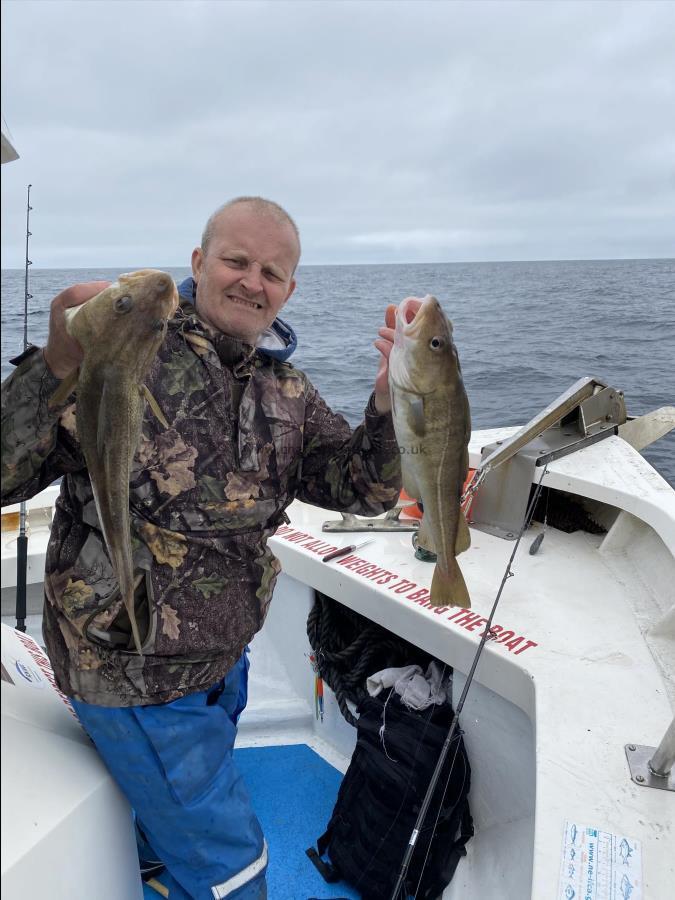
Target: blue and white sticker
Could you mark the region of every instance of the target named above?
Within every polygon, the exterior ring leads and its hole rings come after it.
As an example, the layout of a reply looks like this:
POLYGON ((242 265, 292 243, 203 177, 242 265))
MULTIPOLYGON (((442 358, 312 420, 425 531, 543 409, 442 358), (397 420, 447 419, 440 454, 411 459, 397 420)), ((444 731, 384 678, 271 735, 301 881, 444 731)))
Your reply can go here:
POLYGON ((628 836, 607 832, 595 827, 568 821, 565 825, 562 859, 559 884, 558 900, 643 900, 642 866, 640 842, 628 836))
POLYGON ((19 678, 14 677, 14 682, 25 683, 34 688, 43 690, 46 686, 46 681, 39 669, 34 665, 28 663, 24 660, 14 657, 10 657, 10 673, 15 676, 19 676, 19 678))

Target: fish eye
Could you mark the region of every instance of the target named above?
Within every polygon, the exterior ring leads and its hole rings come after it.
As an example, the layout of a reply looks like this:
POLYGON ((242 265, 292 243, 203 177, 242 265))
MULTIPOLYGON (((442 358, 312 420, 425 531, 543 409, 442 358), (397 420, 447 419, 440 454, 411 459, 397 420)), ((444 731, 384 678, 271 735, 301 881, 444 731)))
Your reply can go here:
POLYGON ((114 308, 116 312, 122 313, 126 313, 130 311, 133 305, 132 297, 125 295, 115 300, 114 304, 114 308))
POLYGON ((430 349, 434 350, 438 350, 442 348, 445 343, 442 337, 433 336, 429 342, 430 349))

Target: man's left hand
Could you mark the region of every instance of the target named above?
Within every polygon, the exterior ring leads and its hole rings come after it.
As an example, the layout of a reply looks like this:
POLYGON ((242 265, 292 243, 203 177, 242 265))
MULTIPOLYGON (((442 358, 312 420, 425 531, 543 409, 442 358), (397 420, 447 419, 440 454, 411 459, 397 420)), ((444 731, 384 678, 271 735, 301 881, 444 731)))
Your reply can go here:
POLYGON ((385 325, 378 330, 379 338, 375 340, 374 344, 381 353, 381 357, 375 381, 375 405, 378 413, 383 414, 390 412, 391 407, 388 377, 388 362, 393 346, 395 329, 396 311, 397 307, 391 303, 386 309, 385 318, 385 325))

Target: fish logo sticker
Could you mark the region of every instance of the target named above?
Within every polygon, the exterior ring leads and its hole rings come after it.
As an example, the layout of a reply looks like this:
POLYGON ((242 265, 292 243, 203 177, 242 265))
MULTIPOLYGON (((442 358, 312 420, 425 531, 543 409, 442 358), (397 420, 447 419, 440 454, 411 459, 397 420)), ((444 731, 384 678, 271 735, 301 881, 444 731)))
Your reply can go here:
POLYGON ((38 668, 28 664, 22 660, 10 657, 13 663, 11 667, 12 671, 18 675, 23 683, 27 684, 33 688, 42 689, 46 688, 46 682, 38 668))
POLYGON ((624 873, 620 885, 620 889, 622 893, 623 900, 628 900, 633 892, 633 885, 624 873))
POLYGON ((619 847, 619 853, 621 857, 622 861, 624 865, 629 865, 629 859, 633 852, 633 850, 628 842, 626 838, 622 838, 619 847))
POLYGON ((574 822, 568 819, 565 823, 557 895, 558 900, 646 900, 642 872, 642 847, 640 839, 606 831, 596 825, 589 826, 585 823, 574 822))

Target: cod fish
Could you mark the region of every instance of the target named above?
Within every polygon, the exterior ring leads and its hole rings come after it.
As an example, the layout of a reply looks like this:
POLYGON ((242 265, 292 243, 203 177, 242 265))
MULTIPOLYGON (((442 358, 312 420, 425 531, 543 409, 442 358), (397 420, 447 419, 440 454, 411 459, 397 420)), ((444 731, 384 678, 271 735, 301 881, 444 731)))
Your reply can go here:
POLYGON ((139 444, 146 399, 164 426, 168 425, 159 407, 143 381, 166 335, 168 319, 178 306, 178 295, 173 279, 166 273, 149 268, 124 275, 92 299, 79 306, 66 310, 66 329, 79 342, 85 356, 77 372, 61 384, 49 402, 53 405, 63 402, 76 389, 76 422, 79 441, 86 461, 101 528, 129 618, 136 650, 142 654, 140 637, 134 609, 134 583, 129 510, 129 487, 131 462, 139 444))
POLYGON ((469 403, 465 392, 457 351, 452 338, 452 326, 435 297, 427 295, 415 316, 413 300, 404 300, 397 309, 394 345, 389 360, 389 380, 394 428, 401 455, 403 486, 407 494, 422 502, 424 512, 418 535, 418 546, 438 554, 432 581, 430 602, 435 605, 471 607, 470 596, 455 556, 470 547, 470 533, 459 503, 468 469, 468 445, 471 429, 469 403))

